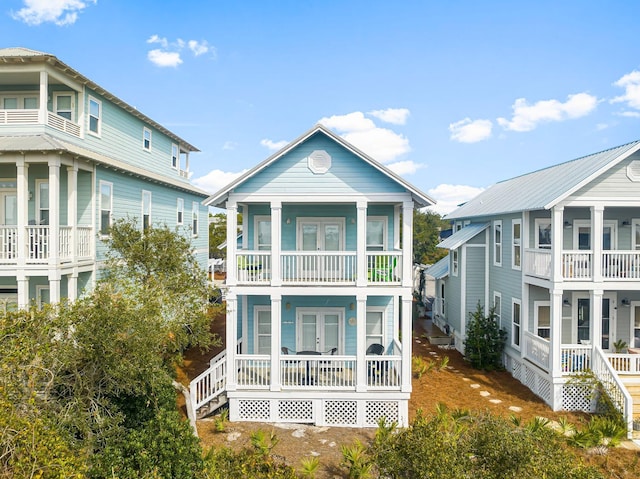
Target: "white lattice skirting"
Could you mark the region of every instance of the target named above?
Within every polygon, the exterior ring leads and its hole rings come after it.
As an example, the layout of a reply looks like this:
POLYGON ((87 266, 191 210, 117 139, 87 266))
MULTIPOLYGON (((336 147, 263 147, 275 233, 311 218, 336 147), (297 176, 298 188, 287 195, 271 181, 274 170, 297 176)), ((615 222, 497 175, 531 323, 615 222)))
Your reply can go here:
POLYGON ((408 401, 404 400, 328 399, 235 399, 229 401, 230 413, 230 420, 235 421, 280 422, 311 423, 320 426, 353 427, 376 427, 383 417, 387 423, 395 422, 404 427, 408 424, 408 401))
POLYGON ((551 378, 548 374, 524 360, 506 354, 505 359, 505 367, 513 376, 548 404, 552 409, 557 410, 593 412, 595 405, 593 398, 592 388, 584 385, 563 382, 553 385, 551 378), (553 394, 555 390, 558 394, 553 394))

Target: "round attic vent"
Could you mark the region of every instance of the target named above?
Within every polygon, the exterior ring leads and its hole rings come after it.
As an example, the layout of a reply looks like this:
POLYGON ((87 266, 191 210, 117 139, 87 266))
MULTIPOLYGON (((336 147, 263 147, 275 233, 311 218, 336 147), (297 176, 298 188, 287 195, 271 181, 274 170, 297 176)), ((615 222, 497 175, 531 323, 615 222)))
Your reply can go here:
POLYGON ((638 160, 633 160, 635 161, 631 161, 627 167, 627 175, 630 180, 636 182, 640 182, 640 161, 638 160))
POLYGON ((323 174, 327 172, 331 167, 331 163, 332 159, 330 155, 324 150, 314 150, 308 157, 308 166, 310 170, 314 173, 319 174, 323 174))

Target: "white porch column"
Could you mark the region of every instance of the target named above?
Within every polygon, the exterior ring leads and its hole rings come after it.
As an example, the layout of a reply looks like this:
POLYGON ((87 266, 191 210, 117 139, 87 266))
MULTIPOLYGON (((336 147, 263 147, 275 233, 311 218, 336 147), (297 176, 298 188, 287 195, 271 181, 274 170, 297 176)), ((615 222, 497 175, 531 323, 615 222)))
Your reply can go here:
POLYGON ((358 201, 356 205, 357 211, 357 218, 356 222, 357 228, 356 269, 356 285, 363 287, 367 285, 367 266, 366 238, 367 216, 367 201, 358 201))
POLYGON ((68 300, 72 302, 77 300, 78 296, 78 275, 77 268, 74 268, 74 271, 70 274, 68 276, 67 290, 67 294, 68 300))
POLYGON ((235 202, 228 201, 226 209, 227 219, 227 256, 227 286, 235 286, 237 283, 237 264, 236 253, 237 231, 237 206, 235 202))
POLYGON ((29 281, 24 272, 19 270, 16 276, 17 281, 18 299, 17 297, 18 308, 23 309, 27 309, 29 306, 29 281))
POLYGON ((38 115, 40 124, 46 124, 47 120, 47 114, 48 92, 48 74, 45 70, 40 72, 39 95, 39 111, 38 115))
POLYGON ((604 206, 600 205, 595 205, 590 208, 591 212, 591 224, 592 250, 593 254, 592 261, 592 266, 593 282, 602 282, 602 260, 601 260, 603 252, 603 222, 604 224, 603 218, 604 206))
POLYGON ((596 346, 601 347, 602 333, 602 308, 603 290, 590 290, 591 314, 591 319, 590 337, 592 348, 593 350, 596 346))
POLYGON ((563 207, 554 207, 551 212, 552 228, 551 226, 552 245, 551 252, 552 258, 551 262, 552 268, 551 280, 555 282, 563 281, 562 264, 563 236, 563 207))
POLYGON ((550 310, 550 356, 549 361, 550 367, 550 371, 552 378, 558 378, 562 376, 561 365, 562 322, 562 301, 563 291, 559 289, 552 291, 551 295, 550 310))
POLYGON ((411 392, 412 388, 412 302, 412 296, 404 294, 402 298, 402 355, 402 375, 401 392, 411 392))
POLYGON ((413 262, 413 251, 412 247, 413 229, 413 201, 403 201, 402 220, 403 235, 402 238, 402 286, 413 288, 413 270, 412 266, 413 262))
POLYGON ((280 294, 275 294, 271 296, 271 378, 270 391, 281 391, 280 374, 280 358, 281 336, 282 299, 280 294))
POLYGON ((357 297, 356 320, 356 369, 357 373, 356 380, 356 392, 363 392, 367 390, 367 375, 366 354, 366 309, 367 299, 366 295, 359 293, 357 297))
POLYGON ((60 160, 59 156, 50 155, 48 162, 49 170, 49 259, 48 263, 49 267, 50 299, 51 303, 59 303, 61 294, 60 284, 61 276, 58 268, 59 260, 59 242, 60 220, 60 160))
MULTIPOLYGON (((24 269, 28 252, 28 245, 26 229, 28 222, 28 199, 29 195, 28 186, 28 165, 25 161, 24 155, 20 154, 16 159, 17 179, 17 244, 17 271, 25 270, 24 269)), ((25 306, 28 302, 28 292, 26 295, 27 301, 22 305, 25 306)))
MULTIPOLYGON (((70 243, 69 245, 72 263, 77 264, 77 243, 78 239, 77 224, 77 187, 78 165, 75 159, 73 166, 67 166, 67 224, 71 229, 70 243)), ((71 295, 71 291, 69 291, 69 295, 71 295)))
POLYGON ((281 263, 281 247, 282 215, 282 205, 280 201, 272 201, 271 204, 271 286, 282 286, 281 263))
POLYGON ((237 338, 237 298, 236 294, 232 292, 227 292, 226 333, 226 352, 227 370, 226 389, 229 391, 235 391, 237 388, 237 379, 235 363, 237 338))

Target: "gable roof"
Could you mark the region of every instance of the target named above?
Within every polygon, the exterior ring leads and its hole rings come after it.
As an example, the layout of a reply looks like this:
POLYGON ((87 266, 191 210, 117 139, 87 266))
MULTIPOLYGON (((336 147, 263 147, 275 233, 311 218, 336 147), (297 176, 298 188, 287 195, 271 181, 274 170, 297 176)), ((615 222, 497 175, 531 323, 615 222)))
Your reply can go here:
POLYGON ((314 135, 319 133, 326 136, 343 147, 399 184, 411 193, 414 201, 419 208, 432 205, 437 202, 406 181, 392 171, 322 125, 318 124, 277 152, 272 155, 208 198, 204 203, 209 206, 223 207, 226 200, 234 188, 255 176, 260 172, 314 135))
POLYGON ((464 227, 460 230, 456 232, 446 239, 438 244, 437 247, 453 250, 458 248, 481 232, 487 229, 490 225, 490 223, 473 223, 464 227))
POLYGON ((424 271, 425 274, 436 279, 441 279, 449 275, 449 256, 447 255, 431 266, 424 271))
POLYGON ((465 218, 535 210, 540 209, 549 209, 607 170, 614 166, 640 149, 640 140, 533 172, 497 183, 446 216, 449 219, 465 218))
POLYGON ((57 70, 63 75, 71 78, 79 83, 84 85, 131 114, 177 142, 182 150, 186 152, 199 152, 200 150, 155 121, 142 113, 136 108, 130 105, 104 89, 94 82, 61 61, 58 58, 51 54, 21 47, 0 48, 0 60, 4 63, 9 63, 22 64, 26 62, 41 62, 49 65, 57 70))

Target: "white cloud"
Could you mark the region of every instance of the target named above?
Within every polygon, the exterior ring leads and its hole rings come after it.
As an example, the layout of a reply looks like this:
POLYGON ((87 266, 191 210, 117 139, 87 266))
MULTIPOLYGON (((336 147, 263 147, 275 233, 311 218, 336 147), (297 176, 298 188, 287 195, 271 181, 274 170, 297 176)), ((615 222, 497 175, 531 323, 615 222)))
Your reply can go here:
POLYGON ((275 142, 269 139, 262 139, 260 142, 261 145, 269 149, 270 150, 275 151, 279 150, 288 144, 289 142, 285 140, 283 140, 275 142))
POLYGON ((385 122, 398 125, 404 125, 406 122, 410 114, 409 110, 405 108, 389 108, 385 110, 376 110, 368 112, 368 114, 377 118, 385 122))
POLYGON ((223 146, 222 149, 225 150, 233 150, 237 147, 237 143, 232 141, 226 141, 223 146))
POLYGON ((148 52, 148 58, 151 62, 160 67, 176 67, 183 63, 178 52, 169 52, 158 49, 154 49, 148 52))
POLYGON ((532 105, 528 105, 526 98, 520 98, 515 101, 512 107, 513 111, 513 116, 511 121, 504 118, 498 118, 497 120, 500 125, 507 130, 522 132, 530 131, 536 128, 539 124, 544 122, 559 121, 581 117, 590 113, 596 108, 598 101, 596 97, 585 93, 577 93, 579 94, 569 95, 566 102, 563 103, 555 99, 539 101, 532 105))
POLYGON ((247 171, 246 169, 239 172, 226 172, 221 170, 215 169, 203 176, 192 180, 193 184, 202 189, 212 194, 218 191, 239 177, 247 171))
POLYGON ((616 97, 611 100, 612 103, 625 102, 629 107, 640 110, 640 71, 635 70, 625 75, 615 82, 614 85, 625 89, 625 93, 623 95, 616 97))
POLYGON ((639 118, 640 116, 640 112, 629 111, 625 111, 617 114, 619 115, 619 116, 635 118, 639 118))
POLYGON ((464 185, 441 184, 429 190, 426 193, 437 201, 435 205, 428 208, 442 215, 449 213, 456 209, 459 205, 468 201, 476 196, 485 189, 464 185))
POLYGON ((456 141, 463 143, 475 143, 487 139, 491 137, 493 124, 490 120, 472 120, 468 117, 464 119, 449 125, 449 130, 451 134, 450 139, 456 141))
POLYGON ((408 139, 403 135, 388 129, 379 127, 370 119, 365 117, 362 112, 354 112, 344 115, 336 115, 320 119, 318 122, 329 128, 336 130, 340 136, 381 163, 388 163, 411 150, 408 139))
POLYGON ((96 4, 98 0, 24 0, 25 7, 12 14, 13 18, 33 26, 49 22, 61 26, 73 24, 78 19, 78 14, 90 4, 96 4))
POLYGON ((410 160, 405 161, 401 161, 393 163, 386 165, 389 169, 398 175, 402 176, 414 174, 417 170, 424 167, 425 165, 414 162, 410 160))
POLYGON ((149 44, 158 44, 162 48, 157 48, 149 51, 147 56, 151 62, 160 67, 176 67, 183 63, 181 54, 186 47, 196 58, 208 52, 212 53, 215 58, 215 48, 209 44, 206 40, 199 41, 195 40, 190 40, 186 41, 180 38, 172 42, 168 41, 166 37, 161 37, 156 34, 152 34, 145 42, 149 44))

